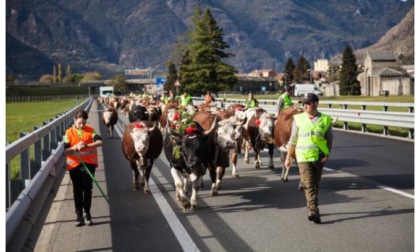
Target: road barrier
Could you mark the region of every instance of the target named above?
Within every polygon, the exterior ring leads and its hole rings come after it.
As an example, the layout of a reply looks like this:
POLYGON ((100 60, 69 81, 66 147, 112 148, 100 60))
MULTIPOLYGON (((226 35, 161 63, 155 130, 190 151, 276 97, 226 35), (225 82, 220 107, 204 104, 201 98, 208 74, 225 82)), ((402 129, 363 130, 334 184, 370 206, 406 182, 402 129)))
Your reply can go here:
MULTIPOLYGON (((414 140, 414 103, 403 103, 381 102, 366 102, 344 101, 320 101, 319 104, 324 106, 319 106, 319 111, 331 116, 339 122, 342 122, 344 130, 350 130, 349 123, 356 123, 361 124, 361 132, 367 132, 367 125, 373 125, 382 126, 383 128, 382 134, 386 136, 390 136, 389 127, 395 127, 407 129, 408 133, 408 139, 414 140), (392 112, 388 111, 390 107, 403 107, 407 108, 407 112, 392 112), (382 111, 367 110, 368 107, 382 107, 382 111), (349 106, 360 106, 361 110, 348 109, 349 106), (332 108, 335 106, 340 108, 332 108)), ((264 108, 268 112, 274 115, 276 114, 277 100, 267 99, 259 99, 259 107, 264 108)), ((245 104, 245 99, 216 98, 216 102, 217 106, 226 108, 232 104, 245 104)), ((193 101, 195 105, 202 103, 205 98, 197 97, 193 97, 193 101)))
POLYGON ((64 154, 64 144, 62 140, 66 128, 72 125, 73 121, 73 116, 76 111, 82 108, 89 112, 93 99, 89 98, 80 105, 48 122, 44 122, 44 126, 37 128, 31 133, 23 133, 21 138, 6 147, 6 204, 7 208, 6 219, 6 235, 7 251, 12 251, 33 250, 35 244, 43 225, 50 207, 60 186, 66 170, 65 165, 66 158, 64 154), (11 160, 20 155, 20 179, 14 180, 10 180, 10 166, 11 160), (34 159, 30 161, 30 148, 34 148, 34 159))

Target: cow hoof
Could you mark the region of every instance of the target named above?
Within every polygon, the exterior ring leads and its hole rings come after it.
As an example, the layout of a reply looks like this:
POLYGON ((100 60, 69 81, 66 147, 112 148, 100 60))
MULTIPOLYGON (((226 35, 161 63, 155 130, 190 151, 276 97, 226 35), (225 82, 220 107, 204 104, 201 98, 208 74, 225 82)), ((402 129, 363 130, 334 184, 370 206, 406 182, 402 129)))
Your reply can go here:
POLYGON ((218 190, 221 190, 222 188, 222 182, 220 181, 221 182, 217 182, 216 185, 218 190))
POLYGON ((190 209, 193 210, 197 210, 199 208, 198 203, 193 203, 195 204, 191 204, 190 209))
POLYGON ((239 178, 240 177, 238 173, 235 173, 231 175, 235 178, 239 178))
POLYGON ((245 162, 245 164, 249 164, 249 160, 244 160, 245 162))
POLYGON ((137 182, 135 185, 134 183, 134 188, 132 189, 139 191, 141 187, 140 186, 137 182))
POLYGON ((274 166, 272 165, 271 164, 268 168, 272 170, 274 169, 274 166))

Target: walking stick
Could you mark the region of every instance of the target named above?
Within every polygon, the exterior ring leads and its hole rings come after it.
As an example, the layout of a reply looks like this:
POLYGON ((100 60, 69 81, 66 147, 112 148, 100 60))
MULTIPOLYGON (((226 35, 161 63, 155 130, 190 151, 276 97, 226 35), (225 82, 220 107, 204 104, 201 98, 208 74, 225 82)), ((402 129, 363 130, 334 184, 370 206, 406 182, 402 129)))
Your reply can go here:
POLYGON ((85 163, 81 158, 79 153, 77 152, 75 152, 77 157, 78 157, 81 162, 83 165, 85 169, 91 178, 95 183, 97 187, 101 193, 104 198, 107 202, 109 205, 109 200, 108 198, 103 191, 97 182, 95 178, 88 168, 85 163))

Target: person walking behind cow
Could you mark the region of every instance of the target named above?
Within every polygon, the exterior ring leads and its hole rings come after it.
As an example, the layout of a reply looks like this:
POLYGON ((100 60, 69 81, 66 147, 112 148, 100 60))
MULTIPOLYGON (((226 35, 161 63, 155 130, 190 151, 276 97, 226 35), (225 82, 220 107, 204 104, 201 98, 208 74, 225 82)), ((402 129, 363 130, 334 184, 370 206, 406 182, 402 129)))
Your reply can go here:
POLYGON ((256 98, 255 99, 252 92, 249 92, 248 97, 245 102, 245 105, 246 109, 253 108, 259 107, 258 106, 258 102, 256 98))
POLYGON ((284 93, 279 96, 277 103, 276 113, 277 115, 284 109, 290 107, 294 106, 293 105, 290 95, 291 90, 292 92, 293 87, 289 86, 290 87, 287 87, 284 93))
POLYGON ((190 96, 186 90, 185 90, 183 94, 182 96, 181 94, 181 104, 182 106, 186 106, 190 104, 192 104, 192 99, 191 94, 190 96))
POLYGON ((330 116, 321 113, 317 110, 319 99, 315 94, 310 93, 301 100, 304 107, 304 113, 294 115, 291 137, 288 143, 288 150, 285 162, 285 167, 290 168, 291 164, 291 158, 294 152, 296 157, 298 167, 304 189, 307 202, 308 220, 318 224, 321 223, 320 213, 318 207, 318 195, 320 182, 323 168, 331 152, 333 138, 332 127, 332 120, 330 116))
POLYGON ((69 171, 73 186, 73 194, 75 207, 75 211, 77 216, 76 223, 76 227, 79 227, 85 224, 83 216, 83 209, 85 213, 85 218, 88 225, 93 225, 90 209, 91 211, 92 187, 92 179, 89 174, 85 171, 84 163, 93 176, 98 163, 98 157, 96 148, 102 146, 102 140, 99 134, 95 131, 93 127, 86 125, 88 117, 87 111, 79 110, 74 114, 74 125, 66 130, 64 141, 65 154, 67 155, 67 162, 66 169, 69 171))
POLYGON ((205 103, 208 104, 209 104, 215 101, 215 98, 213 97, 211 92, 209 91, 207 91, 207 93, 204 98, 205 103))

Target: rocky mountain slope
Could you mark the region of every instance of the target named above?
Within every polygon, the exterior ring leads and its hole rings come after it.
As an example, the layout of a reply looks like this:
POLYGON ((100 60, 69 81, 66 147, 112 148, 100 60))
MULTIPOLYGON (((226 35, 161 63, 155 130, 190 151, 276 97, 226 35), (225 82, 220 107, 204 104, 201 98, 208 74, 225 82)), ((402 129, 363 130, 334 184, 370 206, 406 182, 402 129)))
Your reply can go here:
POLYGON ((222 1, 206 0, 123 0, 92 0, 88 1, 76 0, 6 0, 6 71, 21 79, 31 79, 36 80, 43 74, 52 73, 53 64, 71 65, 73 72, 98 71, 107 77, 120 73, 127 68, 153 68, 155 74, 165 74, 167 70, 165 63, 172 57, 173 45, 181 35, 185 35, 190 25, 190 18, 197 4, 201 3, 202 8, 210 8, 220 27, 223 28, 225 41, 232 47, 228 50, 236 56, 228 61, 240 72, 247 72, 257 69, 269 68, 283 72, 285 60, 289 57, 296 59, 302 54, 311 62, 321 57, 328 58, 341 52, 348 43, 355 49, 362 48, 374 44, 390 29, 400 22, 414 6, 414 0, 354 0, 344 1, 322 0, 315 1, 295 0, 245 0, 241 1, 227 0, 222 1))

